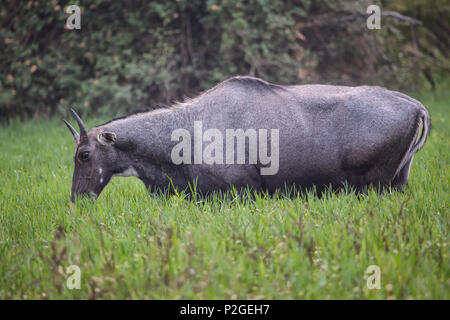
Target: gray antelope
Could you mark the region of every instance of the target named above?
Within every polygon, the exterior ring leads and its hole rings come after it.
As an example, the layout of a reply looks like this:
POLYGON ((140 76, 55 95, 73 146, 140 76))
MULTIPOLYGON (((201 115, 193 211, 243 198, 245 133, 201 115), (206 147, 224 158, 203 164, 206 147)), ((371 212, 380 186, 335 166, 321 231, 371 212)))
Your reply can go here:
POLYGON ((79 133, 64 119, 74 138, 76 146, 71 198, 90 193, 98 197, 113 176, 136 176, 151 190, 176 188, 189 191, 189 184, 195 183, 198 192, 206 194, 213 191, 248 187, 256 191, 274 192, 287 187, 294 187, 303 190, 315 187, 318 193, 329 187, 336 189, 348 184, 359 192, 373 185, 378 191, 389 187, 401 191, 407 183, 414 154, 424 145, 430 126, 430 117, 426 108, 418 101, 404 94, 373 86, 294 85, 290 86, 275 85, 254 77, 233 77, 192 99, 170 106, 115 119, 87 130, 79 116, 72 110, 73 115, 79 126, 79 133))

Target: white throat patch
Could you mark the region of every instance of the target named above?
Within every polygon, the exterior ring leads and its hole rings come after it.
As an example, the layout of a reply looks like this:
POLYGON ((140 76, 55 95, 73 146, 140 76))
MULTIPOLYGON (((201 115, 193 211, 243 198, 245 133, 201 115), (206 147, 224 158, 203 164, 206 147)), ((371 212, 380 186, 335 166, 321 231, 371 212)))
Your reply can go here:
POLYGON ((125 170, 122 173, 114 174, 113 177, 129 177, 131 176, 138 177, 138 173, 137 172, 134 168, 135 167, 130 166, 125 170))

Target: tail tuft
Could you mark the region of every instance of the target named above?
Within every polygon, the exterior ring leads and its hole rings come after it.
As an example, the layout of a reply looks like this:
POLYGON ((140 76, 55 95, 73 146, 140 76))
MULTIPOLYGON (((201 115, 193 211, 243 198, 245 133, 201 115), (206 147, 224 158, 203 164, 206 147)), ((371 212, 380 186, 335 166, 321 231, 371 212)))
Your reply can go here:
POLYGON ((422 148, 424 144, 429 133, 430 125, 431 124, 429 112, 422 104, 418 114, 418 123, 417 127, 416 132, 409 148, 399 165, 395 173, 394 178, 396 177, 407 162, 411 159, 414 154, 422 148), (422 124, 422 131, 419 138, 417 138, 419 134, 420 129, 420 125, 419 120, 422 124))

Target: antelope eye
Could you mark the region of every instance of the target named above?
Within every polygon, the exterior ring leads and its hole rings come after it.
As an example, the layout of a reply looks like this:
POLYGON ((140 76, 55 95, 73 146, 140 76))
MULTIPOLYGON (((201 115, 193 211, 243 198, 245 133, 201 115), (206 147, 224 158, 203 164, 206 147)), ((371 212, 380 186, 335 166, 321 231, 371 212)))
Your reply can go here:
POLYGON ((89 157, 89 151, 84 151, 79 154, 79 159, 82 161, 87 161, 89 157))

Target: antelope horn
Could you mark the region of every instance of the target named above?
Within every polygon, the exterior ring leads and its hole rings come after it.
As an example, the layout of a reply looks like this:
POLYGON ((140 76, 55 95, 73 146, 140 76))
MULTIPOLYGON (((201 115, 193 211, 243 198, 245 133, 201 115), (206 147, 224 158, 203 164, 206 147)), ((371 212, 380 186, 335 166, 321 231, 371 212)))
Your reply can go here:
POLYGON ((80 140, 80 136, 76 130, 70 125, 70 123, 65 120, 63 120, 66 125, 69 129, 73 135, 74 139, 76 144, 79 144, 80 140))
POLYGON ((71 111, 78 124, 80 131, 80 138, 87 137, 87 132, 85 127, 81 119, 76 112, 72 109, 71 110, 71 111))

